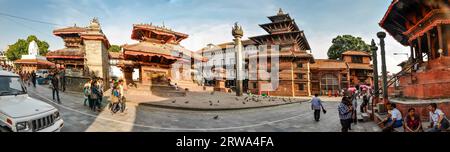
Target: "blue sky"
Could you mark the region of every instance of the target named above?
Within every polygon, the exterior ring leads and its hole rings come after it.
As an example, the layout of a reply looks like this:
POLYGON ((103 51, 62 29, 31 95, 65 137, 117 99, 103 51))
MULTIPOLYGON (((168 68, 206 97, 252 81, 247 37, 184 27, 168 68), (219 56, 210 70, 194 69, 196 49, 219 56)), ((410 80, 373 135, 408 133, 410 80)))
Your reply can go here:
MULTIPOLYGON (((191 36, 182 42, 185 47, 195 51, 211 43, 215 44, 232 41, 231 28, 234 22, 239 22, 245 30, 245 37, 266 34, 257 24, 269 23, 267 16, 275 15, 279 8, 290 14, 305 33, 310 44, 315 58, 326 58, 326 53, 331 44, 331 40, 338 35, 349 34, 362 37, 368 44, 372 38, 376 38, 376 33, 384 30, 377 26, 392 0, 0 0, 0 12, 66 26, 71 26, 75 24, 86 27, 92 17, 99 17, 104 32, 112 44, 137 43, 130 39, 133 24, 140 23, 151 23, 159 25, 163 24, 176 31, 188 34, 191 36)), ((0 16, 0 48, 2 49, 13 43, 19 38, 23 38, 32 33, 50 44, 52 50, 63 48, 63 43, 60 38, 52 35, 52 30, 62 27, 36 23, 0 16)), ((406 56, 393 56, 391 52, 408 52, 409 48, 400 45, 392 37, 388 36, 386 43, 388 70, 394 73, 400 69, 396 65, 407 58, 406 56)))

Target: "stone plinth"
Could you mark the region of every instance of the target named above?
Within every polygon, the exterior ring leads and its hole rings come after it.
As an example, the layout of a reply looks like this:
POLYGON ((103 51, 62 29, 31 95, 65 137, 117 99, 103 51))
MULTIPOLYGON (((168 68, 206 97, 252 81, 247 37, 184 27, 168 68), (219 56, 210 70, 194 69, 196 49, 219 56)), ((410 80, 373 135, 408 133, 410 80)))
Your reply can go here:
POLYGON ((227 88, 225 86, 225 80, 216 80, 216 85, 215 83, 214 91, 227 92, 227 88))
POLYGON ((433 99, 446 98, 450 98, 450 57, 442 57, 428 62, 426 71, 418 71, 418 72, 406 75, 400 77, 400 85, 402 88, 402 93, 404 97, 418 99, 433 99))

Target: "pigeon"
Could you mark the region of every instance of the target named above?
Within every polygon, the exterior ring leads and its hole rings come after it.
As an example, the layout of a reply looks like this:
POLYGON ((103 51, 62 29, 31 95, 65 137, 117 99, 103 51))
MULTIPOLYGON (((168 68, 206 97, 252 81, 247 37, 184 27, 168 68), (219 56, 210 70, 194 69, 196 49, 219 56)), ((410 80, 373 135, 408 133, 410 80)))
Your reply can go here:
POLYGON ((210 106, 213 106, 212 102, 211 104, 210 102, 210 106))
POLYGON ((185 104, 188 104, 189 102, 190 101, 186 101, 185 104))
POLYGON ((173 100, 172 103, 176 103, 176 100, 173 100))
POLYGON ((214 118, 213 116, 213 119, 217 120, 219 117, 217 114, 214 118))
POLYGON ((217 102, 218 103, 220 103, 219 99, 217 102))
POLYGON ((246 104, 244 101, 243 104, 246 104))
POLYGON ((214 91, 210 93, 212 94, 210 95, 214 95, 214 91))
POLYGON ((237 97, 234 99, 237 101, 239 101, 239 98, 237 97))
POLYGON ((247 100, 248 98, 249 97, 245 97, 244 100, 247 100))

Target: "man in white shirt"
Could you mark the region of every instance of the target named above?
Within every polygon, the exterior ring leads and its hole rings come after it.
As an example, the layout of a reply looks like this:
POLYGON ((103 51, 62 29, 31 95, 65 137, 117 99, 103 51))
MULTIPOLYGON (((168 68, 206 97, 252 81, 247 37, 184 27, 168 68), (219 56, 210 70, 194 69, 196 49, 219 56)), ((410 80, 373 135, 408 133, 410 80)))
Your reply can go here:
POLYGON ((431 103, 428 107, 430 119, 430 124, 428 132, 441 132, 441 131, 446 129, 449 128, 449 123, 445 116, 445 115, 441 110, 437 108, 437 104, 435 103, 431 103))
POLYGON ((396 108, 396 104, 394 103, 389 103, 387 104, 387 108, 389 111, 388 116, 386 119, 379 123, 380 124, 384 124, 383 132, 391 132, 394 130, 392 129, 398 128, 403 126, 402 115, 400 111, 396 108))

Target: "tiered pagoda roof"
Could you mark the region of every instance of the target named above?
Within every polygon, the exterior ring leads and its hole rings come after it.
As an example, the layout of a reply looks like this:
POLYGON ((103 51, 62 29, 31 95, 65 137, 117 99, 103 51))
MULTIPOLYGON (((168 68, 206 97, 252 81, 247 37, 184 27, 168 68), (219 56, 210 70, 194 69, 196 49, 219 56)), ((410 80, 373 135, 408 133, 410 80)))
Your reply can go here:
POLYGON ((176 32, 164 26, 157 26, 150 24, 134 24, 131 38, 135 40, 141 41, 138 43, 130 45, 126 44, 121 47, 124 49, 124 55, 139 56, 139 55, 148 56, 160 56, 164 57, 168 59, 181 59, 185 55, 197 60, 205 60, 201 56, 185 48, 179 44, 183 39, 189 38, 187 34, 176 32))
POLYGON ((301 51, 311 50, 311 49, 303 31, 299 29, 295 21, 287 14, 286 14, 280 9, 277 15, 268 17, 271 21, 271 23, 263 24, 259 25, 270 34, 253 37, 249 38, 254 41, 260 45, 269 44, 275 44, 294 43, 298 46, 301 51))
POLYGON ((133 24, 133 29, 131 37, 133 40, 144 41, 151 41, 159 43, 172 43, 177 44, 188 37, 188 35, 183 33, 173 31, 173 30, 169 29, 164 26, 155 26, 151 24, 135 24, 134 26, 133 24))
POLYGON ((314 64, 311 64, 310 67, 312 69, 329 70, 340 70, 348 68, 345 62, 340 60, 324 59, 316 59, 314 64))
POLYGON ((393 0, 382 20, 380 21, 379 25, 383 28, 399 42, 403 45, 407 46, 411 40, 415 38, 424 34, 424 33, 438 24, 450 24, 450 12, 448 8, 450 4, 450 1, 446 0, 428 1, 430 0, 393 0), (422 20, 413 19, 409 16, 417 16, 421 16, 422 20))
POLYGON ((20 59, 14 62, 17 64, 22 64, 37 65, 53 66, 55 65, 55 64, 46 60, 38 59, 20 59))
POLYGON ((67 27, 54 30, 53 34, 60 37, 64 40, 66 48, 48 52, 46 56, 47 58, 76 59, 84 59, 84 51, 82 47, 83 40, 101 40, 106 47, 107 48, 111 47, 109 41, 100 28, 100 24, 96 18, 94 18, 88 27, 79 27, 75 25, 71 27, 67 27))
POLYGON ((49 58, 69 59, 84 59, 84 54, 81 48, 66 48, 62 49, 53 51, 47 53, 46 57, 49 58))
POLYGON ((357 56, 370 56, 368 57, 372 56, 366 52, 362 51, 354 51, 350 50, 348 51, 344 51, 346 52, 342 53, 342 55, 346 55, 357 56))

